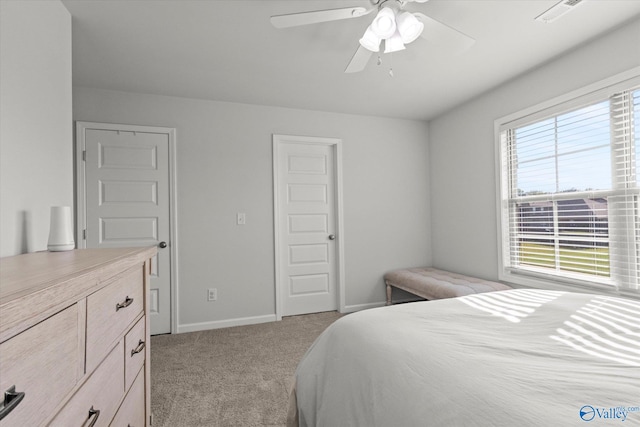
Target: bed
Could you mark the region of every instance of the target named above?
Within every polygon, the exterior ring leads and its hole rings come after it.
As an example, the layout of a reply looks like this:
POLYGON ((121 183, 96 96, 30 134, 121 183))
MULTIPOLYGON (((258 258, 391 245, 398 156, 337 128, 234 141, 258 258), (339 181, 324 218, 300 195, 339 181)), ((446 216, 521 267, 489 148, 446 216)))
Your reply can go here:
POLYGON ((337 427, 342 426, 558 426, 609 425, 640 426, 640 301, 588 294, 519 289, 487 293, 434 301, 418 302, 366 310, 342 317, 321 334, 300 362, 295 375, 295 385, 291 397, 288 425, 337 427))

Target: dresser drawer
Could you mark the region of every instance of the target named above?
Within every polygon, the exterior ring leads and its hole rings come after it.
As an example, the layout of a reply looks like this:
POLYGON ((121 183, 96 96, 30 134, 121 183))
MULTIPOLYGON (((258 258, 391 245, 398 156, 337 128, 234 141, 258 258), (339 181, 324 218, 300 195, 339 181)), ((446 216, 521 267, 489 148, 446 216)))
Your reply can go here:
POLYGON ((93 372, 87 381, 58 414, 49 426, 62 427, 77 427, 89 425, 95 427, 108 426, 113 418, 124 395, 124 361, 122 356, 124 349, 122 340, 109 354, 99 367, 93 372), (95 413, 89 412, 93 410, 100 411, 95 413), (90 423, 95 420, 94 425, 90 423))
POLYGON ((15 385, 15 392, 24 392, 24 396, 11 412, 0 421, 1 427, 18 426, 39 426, 77 383, 78 361, 78 308, 75 304, 19 334, 0 345, 0 391, 3 397, 6 390, 15 385))
POLYGON ((87 299, 87 330, 86 373, 90 372, 101 360, 110 346, 124 334, 134 320, 143 310, 143 284, 144 270, 142 265, 130 270, 110 284, 91 295, 87 299))
POLYGON ((146 335, 145 330, 146 322, 146 318, 142 317, 136 324, 127 334, 125 338, 125 388, 128 389, 130 387, 144 363, 146 352, 146 335))
POLYGON ((114 419, 111 424, 111 427, 145 427, 145 392, 144 373, 142 370, 137 376, 131 388, 128 392, 126 397, 119 409, 114 419))

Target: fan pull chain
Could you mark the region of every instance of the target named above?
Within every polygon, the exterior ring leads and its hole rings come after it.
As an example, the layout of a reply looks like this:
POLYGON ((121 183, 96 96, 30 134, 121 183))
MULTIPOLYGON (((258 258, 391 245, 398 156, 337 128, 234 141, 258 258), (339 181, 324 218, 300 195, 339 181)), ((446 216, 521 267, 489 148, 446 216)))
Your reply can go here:
MULTIPOLYGON (((390 77, 394 77, 394 75, 392 65, 392 59, 393 57, 391 55, 391 65, 389 68, 389 73, 390 77)), ((377 64, 379 67, 382 63, 382 59, 380 55, 381 54, 378 54, 377 59, 377 64)))

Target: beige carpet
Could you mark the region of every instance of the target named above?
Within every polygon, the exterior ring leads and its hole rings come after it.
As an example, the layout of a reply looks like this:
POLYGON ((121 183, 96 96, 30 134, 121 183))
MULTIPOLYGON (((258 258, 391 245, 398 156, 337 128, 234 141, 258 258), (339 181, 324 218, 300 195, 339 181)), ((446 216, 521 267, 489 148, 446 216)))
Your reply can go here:
POLYGON ((297 364, 317 336, 329 325, 341 316, 335 312, 288 317, 279 322, 261 324, 174 335, 164 335, 151 337, 151 405, 154 427, 239 426, 285 426, 289 389, 297 364))

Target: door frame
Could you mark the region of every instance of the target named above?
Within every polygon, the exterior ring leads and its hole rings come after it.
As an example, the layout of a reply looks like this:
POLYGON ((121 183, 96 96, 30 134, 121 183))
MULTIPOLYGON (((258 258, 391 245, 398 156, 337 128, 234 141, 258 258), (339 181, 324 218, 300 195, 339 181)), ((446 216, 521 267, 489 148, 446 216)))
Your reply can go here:
POLYGON ((76 184, 75 189, 76 209, 76 242, 79 249, 86 249, 86 240, 82 234, 86 227, 86 185, 85 152, 86 147, 85 136, 86 131, 90 129, 111 130, 133 132, 157 133, 167 135, 169 143, 168 151, 169 165, 169 233, 170 285, 170 325, 171 335, 178 332, 178 277, 177 248, 178 244, 177 227, 176 173, 176 128, 122 124, 76 121, 75 131, 75 178, 76 184))
POLYGON ((336 294, 339 312, 345 312, 345 291, 344 252, 343 200, 342 155, 342 140, 337 138, 301 136, 272 134, 273 148, 273 184, 274 206, 274 238, 275 260, 275 295, 276 319, 281 321, 283 312, 283 297, 280 264, 282 260, 280 253, 281 245, 280 202, 283 195, 279 194, 279 169, 281 165, 279 160, 280 148, 281 144, 322 145, 331 147, 333 152, 334 168, 333 167, 335 192, 334 209, 337 239, 335 263, 336 263, 336 294))

